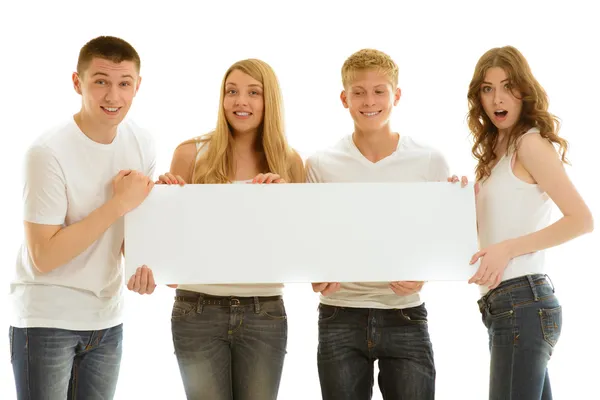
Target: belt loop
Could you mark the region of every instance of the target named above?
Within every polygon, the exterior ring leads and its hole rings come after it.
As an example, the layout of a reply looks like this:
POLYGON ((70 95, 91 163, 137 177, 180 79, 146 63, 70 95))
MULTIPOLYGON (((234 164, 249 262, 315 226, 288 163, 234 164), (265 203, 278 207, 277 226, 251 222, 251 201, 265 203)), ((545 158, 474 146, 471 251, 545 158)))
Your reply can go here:
POLYGON ((548 280, 552 288, 553 293, 555 293, 555 287, 552 281, 548 275, 546 273, 545 275, 546 279, 548 280))
POLYGON ((536 302, 539 300, 537 290, 534 283, 531 275, 527 275, 527 279, 532 290, 532 292, 534 296, 534 301, 536 302))
POLYGON ((254 296, 254 302, 255 314, 259 314, 260 312, 260 307, 259 298, 256 296, 254 296))
POLYGON ((201 293, 198 297, 197 304, 197 309, 196 313, 198 314, 202 314, 203 310, 204 297, 201 293))

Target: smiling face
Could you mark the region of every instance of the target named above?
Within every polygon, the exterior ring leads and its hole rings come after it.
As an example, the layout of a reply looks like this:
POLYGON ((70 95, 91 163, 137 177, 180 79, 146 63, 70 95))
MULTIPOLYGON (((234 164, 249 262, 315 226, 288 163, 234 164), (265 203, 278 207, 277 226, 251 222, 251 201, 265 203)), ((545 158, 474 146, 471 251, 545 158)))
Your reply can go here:
POLYGON ((264 106, 263 85, 249 75, 237 69, 231 72, 227 78, 225 84, 225 92, 223 102, 223 107, 227 121, 231 127, 234 134, 238 134, 257 131, 263 121, 264 115, 264 106))
POLYGON ((499 67, 492 67, 487 70, 483 81, 480 86, 480 100, 486 114, 497 128, 500 133, 508 133, 515 126, 521 116, 522 104, 521 94, 517 89, 513 87, 504 69, 499 67))
POLYGON ((82 96, 82 113, 95 124, 113 127, 118 125, 125 117, 130 108, 141 82, 136 65, 131 61, 124 61, 117 63, 101 58, 93 58, 81 75, 77 72, 73 74, 73 80, 75 91, 82 96))
POLYGON ((379 130, 388 125, 391 113, 393 107, 397 105, 400 98, 400 88, 394 88, 388 77, 377 70, 368 70, 357 71, 352 80, 341 94, 341 99, 345 108, 348 108, 353 119, 356 129, 365 132, 370 132, 379 130))

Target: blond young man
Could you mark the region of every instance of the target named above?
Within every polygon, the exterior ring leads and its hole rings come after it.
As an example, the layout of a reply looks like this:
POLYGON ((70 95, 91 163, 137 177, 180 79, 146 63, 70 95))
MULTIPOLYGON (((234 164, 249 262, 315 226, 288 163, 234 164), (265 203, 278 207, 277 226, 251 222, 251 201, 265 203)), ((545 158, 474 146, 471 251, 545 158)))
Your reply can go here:
MULTIPOLYGON (((342 399, 362 400, 372 398, 374 361, 378 359, 379 371, 378 382, 384 399, 434 399, 435 371, 432 346, 428 332, 426 308, 419 294, 424 282, 338 283, 313 283, 314 292, 320 292, 318 367, 323 400, 342 399)), ((334 147, 310 156, 306 164, 309 183, 347 182, 426 182, 447 181, 449 174, 447 162, 440 152, 405 135, 393 132, 390 126, 390 114, 400 99, 401 91, 398 85, 398 67, 388 55, 376 50, 363 49, 350 56, 342 66, 343 89, 341 96, 342 105, 348 109, 354 122, 354 132, 341 140, 334 147)))

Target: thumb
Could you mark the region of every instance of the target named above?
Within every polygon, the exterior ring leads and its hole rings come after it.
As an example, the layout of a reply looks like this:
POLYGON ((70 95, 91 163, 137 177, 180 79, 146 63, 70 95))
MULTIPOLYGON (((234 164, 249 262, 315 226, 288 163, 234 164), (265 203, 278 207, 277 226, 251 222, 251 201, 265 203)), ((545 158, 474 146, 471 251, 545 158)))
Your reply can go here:
POLYGON ((325 282, 323 283, 314 283, 312 284, 314 293, 315 292, 319 292, 323 291, 327 286, 329 284, 325 282))

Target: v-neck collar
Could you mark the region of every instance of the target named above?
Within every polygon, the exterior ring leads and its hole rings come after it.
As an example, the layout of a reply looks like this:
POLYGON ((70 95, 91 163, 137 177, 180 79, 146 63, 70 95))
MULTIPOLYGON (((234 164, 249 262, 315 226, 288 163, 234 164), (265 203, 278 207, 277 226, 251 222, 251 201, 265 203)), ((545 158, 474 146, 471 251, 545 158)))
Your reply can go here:
POLYGON ((373 162, 364 156, 355 143, 353 139, 353 135, 352 134, 347 137, 349 148, 350 146, 351 151, 355 153, 356 157, 360 160, 361 163, 370 167, 376 167, 385 164, 395 156, 401 149, 403 145, 405 136, 400 134, 399 137, 396 149, 393 153, 376 162, 373 162))

